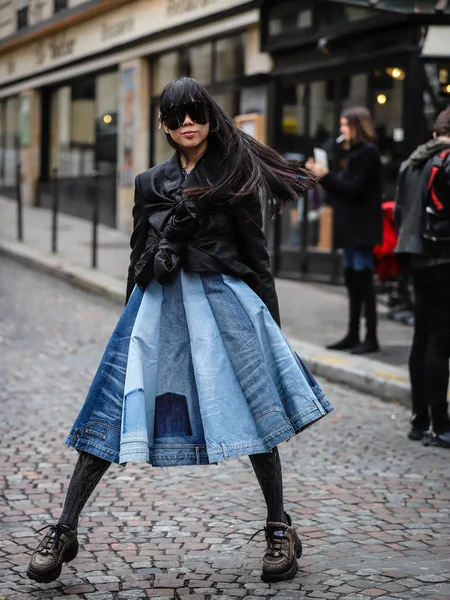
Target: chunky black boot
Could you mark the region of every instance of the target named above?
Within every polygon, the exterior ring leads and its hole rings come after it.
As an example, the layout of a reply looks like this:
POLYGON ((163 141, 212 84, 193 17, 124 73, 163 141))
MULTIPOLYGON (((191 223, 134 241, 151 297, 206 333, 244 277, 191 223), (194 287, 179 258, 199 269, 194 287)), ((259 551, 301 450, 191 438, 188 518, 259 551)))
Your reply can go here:
POLYGON ((350 350, 359 345, 360 343, 359 329, 361 308, 361 299, 360 290, 357 285, 356 276, 356 272, 352 269, 345 269, 344 275, 349 299, 349 323, 347 336, 335 343, 326 346, 327 349, 332 350, 350 350))
POLYGON ((78 552, 77 528, 79 515, 92 493, 111 463, 103 459, 82 451, 79 455, 78 460, 70 481, 62 514, 58 524, 46 526, 49 530, 33 553, 27 572, 28 577, 40 583, 49 583, 55 581, 61 573, 63 563, 69 562, 75 558, 78 552))
POLYGON ((50 525, 48 531, 33 554, 27 570, 27 576, 34 581, 41 583, 49 583, 54 581, 59 577, 64 562, 68 563, 77 556, 78 551, 77 528, 72 529, 62 524, 50 525))
POLYGON ((274 582, 293 579, 298 569, 297 559, 302 555, 302 545, 290 518, 286 513, 286 519, 289 523, 267 522, 265 529, 267 548, 264 554, 261 576, 262 581, 267 582, 274 582))

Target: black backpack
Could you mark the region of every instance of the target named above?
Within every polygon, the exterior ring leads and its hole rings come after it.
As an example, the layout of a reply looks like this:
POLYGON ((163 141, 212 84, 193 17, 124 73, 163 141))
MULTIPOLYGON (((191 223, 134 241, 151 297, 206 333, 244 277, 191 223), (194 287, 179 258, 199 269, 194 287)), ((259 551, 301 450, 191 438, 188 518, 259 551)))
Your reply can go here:
POLYGON ((423 230, 422 234, 428 246, 432 250, 450 250, 450 148, 441 152, 434 157, 432 161, 430 175, 428 183, 428 193, 423 222, 423 230))

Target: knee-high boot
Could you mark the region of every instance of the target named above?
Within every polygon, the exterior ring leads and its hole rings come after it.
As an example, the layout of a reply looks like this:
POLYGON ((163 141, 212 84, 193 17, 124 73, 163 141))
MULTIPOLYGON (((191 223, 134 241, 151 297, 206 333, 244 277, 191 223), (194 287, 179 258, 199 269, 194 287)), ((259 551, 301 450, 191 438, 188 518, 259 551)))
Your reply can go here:
POLYGON ((352 350, 352 354, 365 354, 379 351, 379 346, 377 338, 377 316, 376 299, 373 278, 373 271, 369 268, 355 273, 356 280, 359 287, 365 315, 366 325, 366 335, 363 342, 352 350))
POLYGON ((352 349, 360 344, 360 320, 362 300, 361 297, 360 289, 357 284, 356 274, 357 272, 353 269, 345 269, 344 273, 345 283, 348 295, 349 305, 348 331, 345 337, 337 342, 326 346, 331 350, 347 350, 352 349))

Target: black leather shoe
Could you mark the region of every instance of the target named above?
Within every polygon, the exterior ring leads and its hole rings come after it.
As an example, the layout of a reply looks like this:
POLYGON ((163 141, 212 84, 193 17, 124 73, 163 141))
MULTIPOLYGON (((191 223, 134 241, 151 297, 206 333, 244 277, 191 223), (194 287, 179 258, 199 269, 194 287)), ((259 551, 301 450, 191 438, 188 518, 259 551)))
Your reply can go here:
POLYGON ((339 341, 335 343, 327 345, 326 348, 330 350, 350 350, 360 345, 360 342, 359 338, 349 335, 348 335, 339 341))
POLYGON ((450 431, 439 434, 431 434, 423 437, 423 446, 430 446, 446 448, 450 448, 450 431))
POLYGON ((351 350, 351 354, 357 355, 361 355, 366 354, 378 352, 380 349, 379 345, 376 339, 372 340, 367 338, 365 341, 355 347, 351 350))
POLYGON ((421 429, 422 428, 412 427, 408 434, 407 434, 409 439, 416 441, 421 441, 424 436, 426 432, 421 429))

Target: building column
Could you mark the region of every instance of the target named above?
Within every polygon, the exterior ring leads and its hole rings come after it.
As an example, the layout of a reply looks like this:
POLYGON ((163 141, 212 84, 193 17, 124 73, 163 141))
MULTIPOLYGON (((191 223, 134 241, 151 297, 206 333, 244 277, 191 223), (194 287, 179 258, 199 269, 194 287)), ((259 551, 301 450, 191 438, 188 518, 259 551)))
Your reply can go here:
POLYGON ((25 205, 35 205, 37 201, 37 187, 40 174, 41 156, 41 127, 42 115, 41 96, 39 90, 28 90, 21 92, 19 98, 19 129, 20 151, 22 199, 25 205))
POLYGON ((117 163, 118 167, 117 190, 117 205, 116 209, 117 227, 120 231, 130 232, 132 228, 132 215, 134 184, 134 179, 137 174, 149 168, 149 121, 150 107, 149 66, 148 62, 144 57, 119 64, 119 126, 117 163))

